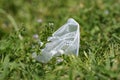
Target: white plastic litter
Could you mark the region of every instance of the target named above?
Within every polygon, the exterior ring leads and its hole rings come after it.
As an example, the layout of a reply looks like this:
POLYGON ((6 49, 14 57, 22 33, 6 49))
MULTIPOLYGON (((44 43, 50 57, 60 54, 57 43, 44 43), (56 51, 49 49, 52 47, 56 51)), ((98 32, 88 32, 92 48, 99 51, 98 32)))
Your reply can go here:
POLYGON ((48 38, 49 43, 47 43, 45 47, 42 51, 42 54, 37 56, 36 55, 36 60, 42 62, 42 63, 46 63, 54 56, 60 56, 62 54, 73 54, 77 56, 78 56, 79 48, 80 36, 79 29, 79 25, 74 19, 70 18, 70 20, 69 18, 66 24, 65 24, 61 27, 55 32, 51 35, 53 36, 48 38))

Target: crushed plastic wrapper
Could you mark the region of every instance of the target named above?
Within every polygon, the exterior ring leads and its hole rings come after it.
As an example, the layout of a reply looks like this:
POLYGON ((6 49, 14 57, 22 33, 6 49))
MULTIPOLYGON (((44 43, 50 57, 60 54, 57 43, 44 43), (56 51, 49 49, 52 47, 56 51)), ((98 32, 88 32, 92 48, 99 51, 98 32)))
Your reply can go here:
POLYGON ((41 55, 36 56, 35 58, 38 62, 39 61, 43 63, 47 63, 50 59, 52 59, 53 56, 59 56, 63 54, 73 54, 77 56, 78 56, 79 48, 80 36, 79 29, 79 25, 74 19, 70 18, 70 20, 69 18, 66 24, 65 24, 61 27, 55 32, 52 34, 52 37, 49 37, 48 40, 49 42, 46 44, 44 49, 42 49, 41 55))

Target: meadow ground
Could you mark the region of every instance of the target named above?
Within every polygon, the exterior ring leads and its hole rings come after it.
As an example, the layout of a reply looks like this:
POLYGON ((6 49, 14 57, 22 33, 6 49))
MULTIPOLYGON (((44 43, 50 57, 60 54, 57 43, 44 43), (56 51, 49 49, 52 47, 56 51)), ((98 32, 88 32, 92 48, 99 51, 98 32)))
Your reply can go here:
POLYGON ((120 80, 120 0, 0 0, 0 80, 120 80), (34 52, 40 54, 40 52, 43 47, 40 47, 39 40, 40 40, 44 43, 46 43, 48 37, 62 25, 66 22, 68 18, 74 18, 80 25, 80 34, 81 32, 80 41, 79 57, 67 56, 64 55, 60 57, 65 60, 61 61, 63 62, 59 62, 54 58, 49 62, 45 64, 37 62, 32 58, 31 54, 34 52), (38 39, 35 39, 35 34, 38 34, 38 39))

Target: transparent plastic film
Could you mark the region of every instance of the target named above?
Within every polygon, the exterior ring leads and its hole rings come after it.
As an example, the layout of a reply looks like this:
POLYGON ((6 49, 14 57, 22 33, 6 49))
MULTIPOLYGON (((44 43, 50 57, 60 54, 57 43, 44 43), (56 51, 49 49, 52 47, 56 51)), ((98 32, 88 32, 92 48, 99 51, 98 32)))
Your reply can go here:
POLYGON ((35 58, 38 62, 39 61, 43 63, 47 63, 51 58, 52 60, 52 57, 59 56, 63 54, 73 54, 77 56, 78 56, 79 48, 80 36, 79 25, 74 19, 70 18, 71 19, 68 19, 67 23, 66 23, 56 31, 52 34, 52 37, 49 37, 48 40, 49 42, 46 44, 44 49, 42 50, 41 55, 36 56, 35 58))

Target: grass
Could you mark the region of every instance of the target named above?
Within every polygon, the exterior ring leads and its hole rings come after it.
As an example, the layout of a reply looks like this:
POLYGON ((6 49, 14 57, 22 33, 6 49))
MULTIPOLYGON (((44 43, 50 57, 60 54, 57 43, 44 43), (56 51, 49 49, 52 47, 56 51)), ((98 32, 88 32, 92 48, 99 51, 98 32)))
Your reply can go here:
POLYGON ((119 6, 120 4, 120 0, 83 0, 46 0, 0 0, 0 80, 119 80, 120 78, 120 22, 120 10, 119 6), (51 36, 51 34, 55 31, 67 21, 70 17, 74 18, 80 25, 80 31, 81 35, 79 57, 69 56, 61 56, 64 60, 58 64, 55 58, 46 64, 40 63, 34 60, 31 56, 33 52, 40 54, 42 47, 40 47, 39 41, 46 43, 47 37, 51 36), (33 36, 34 34, 38 34, 39 38, 34 40, 33 36))

